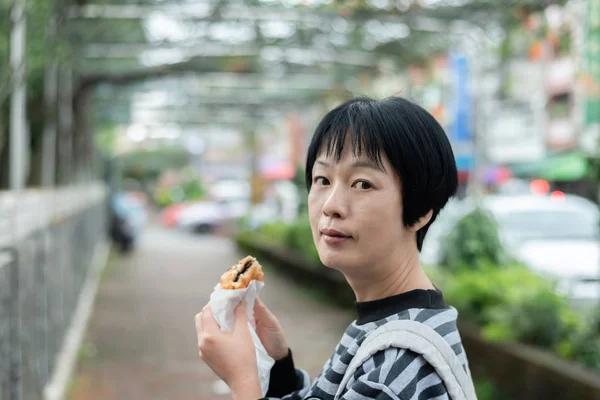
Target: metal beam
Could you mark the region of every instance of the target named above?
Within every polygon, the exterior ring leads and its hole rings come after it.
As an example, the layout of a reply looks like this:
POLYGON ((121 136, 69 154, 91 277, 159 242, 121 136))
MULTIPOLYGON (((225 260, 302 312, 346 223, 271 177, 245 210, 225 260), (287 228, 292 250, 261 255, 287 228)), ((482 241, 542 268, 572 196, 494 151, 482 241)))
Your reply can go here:
MULTIPOLYGON (((241 91, 237 93, 212 93, 206 92, 206 95, 182 96, 177 96, 162 98, 153 105, 149 102, 149 107, 163 108, 168 106, 177 107, 192 107, 223 108, 224 106, 231 107, 261 108, 265 106, 274 106, 279 107, 287 105, 300 105, 308 103, 314 100, 318 94, 310 94, 302 96, 297 93, 290 93, 286 94, 280 93, 273 94, 269 93, 258 93, 245 91, 241 91)), ((131 97, 125 96, 109 96, 97 95, 95 101, 105 101, 112 105, 120 104, 121 105, 128 104, 135 106, 131 97)), ((138 97, 139 101, 143 102, 144 98, 138 97)))
POLYGON ((81 56, 92 59, 99 58, 112 58, 127 59, 138 58, 146 53, 155 52, 170 52, 173 54, 165 54, 165 59, 172 59, 173 55, 177 59, 196 57, 254 57, 258 55, 260 51, 260 47, 255 45, 229 45, 216 43, 212 43, 179 45, 153 45, 149 43, 90 43, 82 46, 80 53, 81 56))
MULTIPOLYGON (((260 7, 250 6, 238 6, 230 5, 219 10, 218 20, 248 21, 252 22, 269 21, 278 21, 294 23, 302 23, 310 27, 317 27, 324 23, 330 24, 334 18, 344 19, 349 22, 361 23, 371 19, 387 23, 420 23, 419 18, 424 17, 435 19, 440 23, 445 23, 449 18, 435 18, 436 10, 430 10, 423 15, 417 15, 413 12, 404 14, 394 13, 387 11, 377 11, 365 12, 354 15, 344 16, 332 11, 312 10, 297 8, 287 8, 271 6, 260 7)), ((67 17, 71 19, 144 19, 156 14, 160 14, 181 20, 190 21, 215 20, 214 16, 207 6, 197 3, 165 6, 153 5, 121 5, 89 4, 82 6, 73 6, 68 9, 67 17)), ((457 7, 443 7, 457 10, 457 7)))
POLYGON ((159 81, 143 83, 138 87, 142 90, 134 90, 142 96, 146 90, 153 91, 160 91, 172 89, 178 90, 178 94, 187 93, 192 94, 197 93, 198 89, 231 89, 235 90, 256 89, 275 92, 293 90, 303 91, 308 90, 327 90, 332 88, 340 82, 330 73, 290 73, 283 76, 267 76, 263 74, 255 73, 243 74, 224 72, 209 72, 205 73, 191 73, 177 77, 164 78, 159 81))
POLYGON ((313 47, 291 46, 261 46, 254 44, 227 45, 207 42, 201 44, 195 43, 191 45, 166 44, 160 45, 129 43, 92 43, 82 46, 81 56, 90 59, 141 59, 143 63, 145 57, 150 65, 153 54, 157 59, 168 60, 176 59, 181 60, 193 58, 212 57, 260 57, 266 62, 284 62, 290 64, 310 65, 326 63, 350 65, 364 67, 371 67, 377 65, 377 59, 370 52, 357 50, 347 50, 325 49, 313 47))
POLYGON ((98 118, 98 120, 115 123, 123 124, 127 125, 132 124, 140 124, 150 129, 154 128, 155 129, 175 126, 182 127, 212 127, 223 126, 243 128, 254 127, 259 123, 263 126, 271 125, 272 121, 268 119, 238 117, 225 119, 211 118, 179 119, 174 118, 157 121, 142 121, 131 118, 126 118, 116 115, 106 115, 98 118))

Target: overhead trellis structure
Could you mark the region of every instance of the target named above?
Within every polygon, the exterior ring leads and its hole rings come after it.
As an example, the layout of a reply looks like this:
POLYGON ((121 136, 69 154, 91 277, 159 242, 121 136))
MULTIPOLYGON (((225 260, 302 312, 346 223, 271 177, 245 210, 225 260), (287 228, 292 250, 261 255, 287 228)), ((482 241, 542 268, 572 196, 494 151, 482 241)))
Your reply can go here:
MULTIPOLYGON (((69 166, 84 164, 93 146, 90 137, 89 108, 94 100, 108 113, 109 104, 96 95, 96 88, 106 84, 113 88, 108 97, 124 96, 141 91, 148 82, 163 82, 167 76, 185 82, 193 81, 193 86, 182 84, 177 91, 183 95, 211 93, 261 99, 261 94, 279 95, 279 104, 312 104, 324 101, 331 103, 364 91, 365 84, 384 71, 393 74, 411 64, 424 62, 433 54, 451 48, 466 36, 475 37, 475 42, 500 40, 510 27, 520 22, 527 13, 564 0, 205 0, 26 0, 28 23, 27 59, 29 86, 28 120, 31 133, 31 164, 26 181, 37 184, 43 174, 45 184, 86 178, 70 176, 78 169, 69 166), (61 167, 59 160, 73 159, 61 167), (48 153, 55 146, 57 155, 48 153), (47 167, 56 164, 56 171, 47 167)), ((0 186, 7 185, 8 178, 1 173, 6 170, 8 141, 5 136, 0 136, 0 186)), ((2 26, 11 26, 6 18, 10 5, 16 0, 0 2, 2 26)), ((241 101, 227 106, 227 110, 251 114, 247 104, 241 101)), ((11 77, 10 66, 0 65, 0 76, 11 77)), ((7 59, 7 45, 0 43, 0 59, 7 59)), ((0 100, 7 99, 6 90, 11 85, 2 85, 0 89, 0 100)), ((119 100, 112 107, 122 107, 119 100)))
POLYGON ((391 60, 401 67, 413 62, 419 62, 436 52, 448 49, 456 38, 466 35, 496 38, 501 36, 502 29, 519 18, 519 12, 536 9, 561 1, 533 0, 504 1, 482 0, 357 0, 353 1, 311 0, 301 1, 289 0, 151 1, 130 1, 125 3, 110 0, 99 2, 80 1, 66 9, 66 34, 81 60, 78 66, 83 73, 97 74, 99 70, 125 73, 137 68, 151 70, 157 65, 164 71, 181 72, 182 68, 189 67, 188 71, 206 72, 211 71, 250 72, 270 75, 315 72, 340 76, 350 76, 359 72, 376 73, 378 64, 382 59, 391 60))

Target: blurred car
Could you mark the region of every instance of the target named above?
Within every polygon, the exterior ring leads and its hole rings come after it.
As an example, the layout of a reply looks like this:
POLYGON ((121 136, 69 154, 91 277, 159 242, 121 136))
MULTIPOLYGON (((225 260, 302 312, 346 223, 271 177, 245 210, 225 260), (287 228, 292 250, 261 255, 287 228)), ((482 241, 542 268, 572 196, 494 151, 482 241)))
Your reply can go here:
POLYGON ((525 263, 529 268, 543 276, 555 279, 558 283, 558 290, 575 302, 592 304, 600 300, 600 216, 597 206, 593 203, 580 197, 569 195, 559 196, 491 196, 483 200, 483 207, 490 211, 498 224, 500 237, 506 248, 515 258, 525 263))
POLYGON ((531 195, 531 182, 523 179, 511 178, 496 187, 494 194, 499 195, 531 195))
POLYGON ((177 227, 179 218, 182 211, 186 207, 187 203, 177 203, 171 205, 167 207, 161 212, 160 217, 161 224, 165 227, 170 228, 177 227))
POLYGON ((207 233, 212 232, 222 224, 226 214, 226 212, 222 204, 218 202, 205 200, 207 201, 190 202, 179 210, 179 214, 177 220, 177 226, 182 229, 191 231, 195 233, 207 233))
MULTIPOLYGON (((600 214, 595 204, 581 197, 570 195, 549 195, 541 196, 512 194, 514 195, 490 195, 482 198, 480 206, 489 212, 498 225, 500 239, 507 251, 516 259, 522 262, 541 276, 555 280, 558 284, 558 291, 569 298, 573 304, 583 307, 596 305, 600 300, 600 214)), ((459 202, 451 203, 443 209, 438 218, 432 225, 426 237, 421 254, 421 261, 425 264, 439 264, 443 257, 441 244, 447 234, 453 229, 462 216, 475 209, 476 204, 471 198, 459 202)))

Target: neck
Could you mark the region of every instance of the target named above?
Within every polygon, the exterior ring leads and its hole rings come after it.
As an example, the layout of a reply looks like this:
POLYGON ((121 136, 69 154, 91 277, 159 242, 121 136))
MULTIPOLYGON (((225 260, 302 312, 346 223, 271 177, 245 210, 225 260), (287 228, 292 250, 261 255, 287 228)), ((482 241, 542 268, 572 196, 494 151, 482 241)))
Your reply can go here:
POLYGON ((418 254, 416 250, 412 252, 407 252, 405 258, 392 258, 393 261, 384 263, 380 266, 373 266, 367 274, 355 277, 351 276, 346 276, 347 281, 352 288, 358 302, 370 301, 384 298, 400 294, 417 289, 436 289, 420 266, 418 254))

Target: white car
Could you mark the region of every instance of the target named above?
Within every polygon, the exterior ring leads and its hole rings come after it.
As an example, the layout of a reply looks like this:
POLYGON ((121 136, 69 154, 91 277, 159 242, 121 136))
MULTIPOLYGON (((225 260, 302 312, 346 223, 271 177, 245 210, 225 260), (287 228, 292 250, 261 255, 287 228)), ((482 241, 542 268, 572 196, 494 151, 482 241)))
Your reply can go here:
POLYGON ((563 197, 539 196, 491 196, 483 199, 482 204, 484 208, 490 211, 498 224, 500 237, 508 251, 534 271, 544 276, 557 280, 559 291, 577 303, 591 304, 600 301, 600 216, 597 205, 580 197, 567 195, 563 197))
MULTIPOLYGON (((498 224, 500 238, 505 248, 514 257, 540 275, 558 281, 558 291, 569 298, 574 305, 584 308, 600 304, 600 214, 596 204, 577 196, 492 195, 483 197, 478 205, 488 211, 498 224)), ((428 232, 421 253, 421 263, 426 264, 439 264, 443 257, 441 243, 462 217, 475 208, 476 204, 471 198, 461 201, 455 201, 444 208, 428 232)))
POLYGON ((223 222, 225 210, 224 210, 222 205, 213 201, 199 201, 191 203, 183 208, 178 219, 178 226, 180 229, 189 230, 198 233, 207 233, 212 231, 216 228, 223 222))

